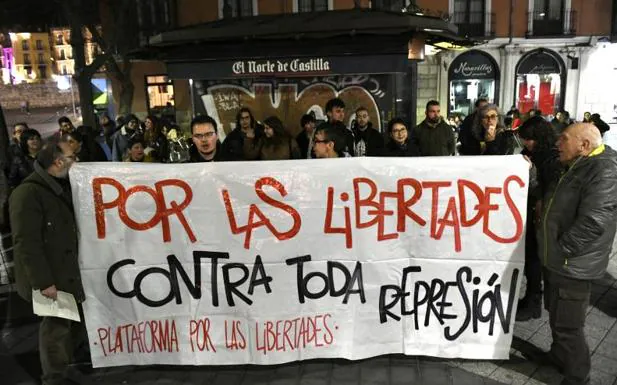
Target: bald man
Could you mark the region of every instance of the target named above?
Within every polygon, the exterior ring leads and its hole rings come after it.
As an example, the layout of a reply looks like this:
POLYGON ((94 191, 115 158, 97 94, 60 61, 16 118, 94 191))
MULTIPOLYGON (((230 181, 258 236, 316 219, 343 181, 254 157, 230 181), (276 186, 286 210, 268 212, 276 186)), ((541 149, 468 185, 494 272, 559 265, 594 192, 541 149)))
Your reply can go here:
POLYGON ((589 300, 592 280, 602 278, 605 273, 617 225, 617 152, 603 144, 599 131, 590 123, 578 123, 569 126, 561 134, 557 143, 563 171, 561 177, 550 186, 544 198, 544 209, 540 234, 540 254, 544 264, 545 284, 544 293, 545 307, 548 311, 553 342, 546 358, 564 373, 563 384, 588 384, 590 371, 590 353, 584 334, 585 315, 589 300))

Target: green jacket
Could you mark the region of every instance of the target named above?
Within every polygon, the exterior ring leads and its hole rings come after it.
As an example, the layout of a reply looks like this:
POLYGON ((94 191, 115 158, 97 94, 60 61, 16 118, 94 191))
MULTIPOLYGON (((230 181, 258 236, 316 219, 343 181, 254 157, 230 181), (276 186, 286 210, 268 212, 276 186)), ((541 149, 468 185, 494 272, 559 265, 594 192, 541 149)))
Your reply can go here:
POLYGON ((16 283, 18 292, 24 299, 31 301, 32 289, 44 289, 54 285, 59 290, 72 293, 80 303, 85 298, 78 263, 78 232, 75 219, 70 188, 64 188, 35 161, 35 171, 20 184, 11 195, 9 202, 9 208, 13 239, 16 283))
POLYGON ((433 127, 425 120, 418 125, 412 133, 412 140, 420 152, 421 156, 447 156, 454 155, 455 151, 455 138, 453 129, 442 119, 433 127))

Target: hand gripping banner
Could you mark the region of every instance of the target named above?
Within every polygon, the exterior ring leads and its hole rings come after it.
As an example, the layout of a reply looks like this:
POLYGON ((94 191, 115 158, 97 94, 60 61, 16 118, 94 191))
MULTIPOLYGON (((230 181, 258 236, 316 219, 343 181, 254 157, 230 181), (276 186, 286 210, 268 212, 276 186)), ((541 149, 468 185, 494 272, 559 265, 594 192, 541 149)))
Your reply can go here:
POLYGON ((521 156, 487 157, 374 158, 168 165, 114 163, 76 164, 70 174, 74 203, 80 231, 80 267, 86 295, 85 318, 94 366, 169 364, 205 365, 232 364, 274 364, 314 358, 343 358, 355 360, 390 353, 476 359, 504 359, 508 357, 524 260, 524 233, 529 165, 521 156))

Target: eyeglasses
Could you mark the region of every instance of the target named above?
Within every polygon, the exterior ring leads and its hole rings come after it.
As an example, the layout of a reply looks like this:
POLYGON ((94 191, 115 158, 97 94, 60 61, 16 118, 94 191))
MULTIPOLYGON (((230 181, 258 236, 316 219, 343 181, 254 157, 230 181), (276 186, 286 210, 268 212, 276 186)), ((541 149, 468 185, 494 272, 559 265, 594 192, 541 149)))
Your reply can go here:
POLYGON ((207 133, 203 133, 193 134, 192 137, 199 140, 203 140, 207 138, 212 138, 212 137, 217 134, 214 132, 205 132, 207 133))
POLYGON ((396 135, 397 134, 404 133, 402 132, 408 131, 404 128, 400 129, 393 129, 391 132, 396 135))
POLYGON ((498 120, 498 115, 494 114, 490 114, 492 115, 485 115, 483 118, 483 119, 488 120, 498 120))

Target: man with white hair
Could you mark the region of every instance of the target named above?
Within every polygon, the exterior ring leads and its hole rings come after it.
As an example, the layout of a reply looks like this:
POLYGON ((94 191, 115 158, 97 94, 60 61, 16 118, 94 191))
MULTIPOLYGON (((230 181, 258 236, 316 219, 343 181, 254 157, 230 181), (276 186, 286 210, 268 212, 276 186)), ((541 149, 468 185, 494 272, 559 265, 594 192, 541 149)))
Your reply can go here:
POLYGON ((548 311, 553 341, 546 359, 562 371, 564 378, 561 385, 588 384, 590 380, 590 355, 584 332, 585 315, 589 301, 592 280, 602 278, 605 273, 617 226, 617 152, 603 144, 599 131, 591 123, 576 123, 568 127, 562 132, 558 141, 559 159, 564 168, 562 175, 548 189, 544 199, 544 209, 540 234, 540 254, 544 262, 545 285, 545 307, 548 311))

